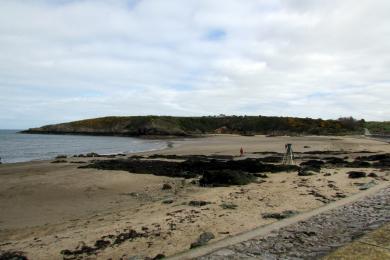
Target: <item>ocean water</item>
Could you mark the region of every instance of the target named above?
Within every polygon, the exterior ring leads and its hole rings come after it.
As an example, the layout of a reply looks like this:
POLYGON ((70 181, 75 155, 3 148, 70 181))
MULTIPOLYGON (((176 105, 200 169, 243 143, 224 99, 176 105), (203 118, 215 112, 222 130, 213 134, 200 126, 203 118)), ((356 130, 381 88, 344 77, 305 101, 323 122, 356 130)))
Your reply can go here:
POLYGON ((56 157, 58 155, 72 155, 93 152, 101 154, 110 154, 158 150, 167 147, 167 142, 159 140, 149 140, 127 137, 93 136, 69 135, 26 134, 18 133, 18 130, 0 130, 0 155, 2 163, 10 163, 49 159, 56 157))

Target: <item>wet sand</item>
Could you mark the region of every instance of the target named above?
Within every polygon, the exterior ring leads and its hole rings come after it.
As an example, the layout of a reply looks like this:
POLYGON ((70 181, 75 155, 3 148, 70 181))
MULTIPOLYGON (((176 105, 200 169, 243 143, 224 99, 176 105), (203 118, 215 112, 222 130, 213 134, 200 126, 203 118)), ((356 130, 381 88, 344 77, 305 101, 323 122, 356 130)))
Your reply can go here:
MULTIPOLYGON (((187 249, 204 232, 212 232, 215 236, 215 241, 277 220, 263 218, 262 213, 281 212, 285 210, 308 211, 340 198, 340 194, 347 196, 359 192, 358 183, 367 183, 374 178, 350 179, 345 173, 355 169, 347 168, 323 168, 320 173, 313 176, 299 177, 296 172, 269 174, 265 181, 242 186, 207 188, 192 184, 190 179, 174 178, 142 174, 134 174, 122 171, 87 169, 77 169, 84 164, 71 162, 89 161, 95 158, 68 158, 66 163, 52 163, 48 161, 0 165, 0 250, 22 250, 30 259, 63 259, 62 250, 74 250, 83 246, 94 246, 95 242, 103 237, 114 239, 122 233, 134 230, 142 235, 98 250, 87 258, 109 259, 118 259, 132 256, 153 257, 159 254, 170 255, 187 249), (200 207, 187 205, 192 200, 206 201, 211 203, 200 207), (222 209, 221 204, 233 204, 238 206, 234 209, 222 209), (164 182, 170 184, 172 189, 162 190, 164 182), (173 203, 164 204, 168 200, 173 203)), ((351 159, 363 154, 353 152, 390 152, 390 148, 387 143, 360 137, 280 137, 219 135, 173 142, 175 147, 161 151, 143 154, 209 155, 213 154, 238 156, 240 147, 243 147, 246 157, 260 157, 264 155, 255 152, 283 152, 285 143, 292 143, 295 152, 320 151, 344 151, 351 159)), ((358 171, 373 172, 386 179, 375 178, 376 183, 385 182, 389 171, 370 168, 359 168, 358 171)), ((81 258, 87 256, 80 254, 81 258)))

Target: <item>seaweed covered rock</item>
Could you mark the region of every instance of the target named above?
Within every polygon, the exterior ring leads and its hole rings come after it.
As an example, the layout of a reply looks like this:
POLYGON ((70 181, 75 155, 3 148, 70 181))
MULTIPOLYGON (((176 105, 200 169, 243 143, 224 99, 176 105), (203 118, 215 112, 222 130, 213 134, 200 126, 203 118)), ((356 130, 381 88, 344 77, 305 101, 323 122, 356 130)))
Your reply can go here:
POLYGON ((374 167, 383 168, 390 168, 390 158, 386 158, 388 159, 384 159, 377 162, 374 162, 373 165, 374 167))
POLYGON ((188 205, 190 206, 197 207, 201 207, 206 205, 211 204, 211 202, 205 201, 200 201, 202 200, 196 201, 198 200, 193 200, 189 202, 188 205))
POLYGON ((361 178, 366 177, 366 173, 365 172, 357 171, 349 171, 351 172, 347 172, 349 178, 361 178))
POLYGON ((171 190, 172 189, 172 185, 168 184, 169 183, 164 183, 162 187, 162 190, 171 190))
POLYGON ((342 166, 348 164, 348 160, 347 162, 345 159, 337 157, 326 157, 328 158, 324 158, 324 159, 328 165, 329 164, 333 165, 342 166))
POLYGON ((285 211, 278 213, 266 213, 262 214, 262 217, 266 219, 268 218, 272 218, 280 220, 286 218, 291 217, 299 213, 298 211, 290 210, 285 210, 285 211))
POLYGON ((356 160, 365 161, 381 161, 385 160, 390 159, 390 154, 388 153, 384 154, 378 154, 366 156, 361 156, 356 158, 356 160))
POLYGON ((199 175, 199 173, 195 171, 188 171, 183 168, 181 163, 177 162, 157 160, 141 160, 129 158, 127 159, 121 159, 103 160, 95 161, 89 165, 83 166, 78 167, 81 168, 94 168, 104 170, 120 170, 127 171, 132 173, 147 174, 152 174, 160 176, 179 177, 189 178, 193 178, 199 175))
POLYGON ((266 156, 268 157, 259 158, 259 160, 263 162, 278 163, 282 162, 283 157, 281 156, 266 156))
POLYGON ((346 165, 346 167, 355 168, 368 168, 372 166, 370 162, 357 160, 353 160, 355 161, 349 163, 349 164, 346 165))
POLYGON ((0 259, 3 260, 28 260, 28 259, 24 254, 23 252, 19 251, 0 251, 0 259))
POLYGON ((312 175, 314 174, 306 174, 306 175, 304 174, 310 172, 317 173, 315 172, 320 172, 322 166, 325 164, 324 161, 318 160, 309 160, 304 162, 303 162, 300 164, 301 168, 300 167, 299 174, 301 176, 305 176, 312 175))
POLYGON ((320 167, 324 165, 325 163, 324 161, 320 160, 310 160, 303 162, 299 165, 304 166, 311 166, 320 167))
POLYGON ((319 169, 318 168, 306 166, 307 167, 301 167, 298 172, 298 176, 310 176, 314 175, 319 172, 319 169))
POLYGON ((368 177, 376 178, 379 177, 376 173, 372 172, 368 174, 368 177))
POLYGON ((202 178, 200 180, 200 185, 205 186, 219 186, 240 185, 244 185, 248 184, 256 179, 256 177, 249 173, 241 171, 228 170, 224 169, 226 170, 214 171, 208 171, 204 173, 202 178))

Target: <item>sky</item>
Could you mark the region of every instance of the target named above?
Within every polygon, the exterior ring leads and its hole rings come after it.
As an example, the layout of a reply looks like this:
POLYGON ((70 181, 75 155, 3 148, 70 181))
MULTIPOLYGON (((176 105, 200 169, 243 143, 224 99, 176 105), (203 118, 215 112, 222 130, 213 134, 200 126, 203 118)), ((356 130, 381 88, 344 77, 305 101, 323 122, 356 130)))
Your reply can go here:
POLYGON ((178 116, 227 115, 264 115, 309 117, 326 119, 347 116, 369 120, 390 120, 390 1, 383 0, 165 0, 0 0, 0 128, 22 129, 55 123, 112 115, 174 115, 178 116))

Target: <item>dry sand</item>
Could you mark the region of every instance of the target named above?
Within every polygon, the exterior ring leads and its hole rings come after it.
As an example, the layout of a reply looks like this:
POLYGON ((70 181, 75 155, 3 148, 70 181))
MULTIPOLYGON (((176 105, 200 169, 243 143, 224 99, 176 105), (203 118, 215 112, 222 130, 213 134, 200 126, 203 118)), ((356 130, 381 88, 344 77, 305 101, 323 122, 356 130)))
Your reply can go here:
MULTIPOLYGON (((22 250, 30 259, 62 259, 61 250, 68 249, 72 250, 85 244, 91 246, 103 236, 116 235, 126 229, 133 229, 139 232, 148 232, 148 236, 125 242, 119 245, 100 250, 88 258, 109 259, 118 259, 136 255, 153 257, 158 254, 170 255, 188 249, 201 233, 208 231, 213 233, 216 237, 213 241, 245 231, 275 221, 275 219, 263 219, 262 213, 295 210, 303 212, 325 205, 319 198, 309 194, 314 191, 331 200, 337 200, 337 191, 347 196, 359 191, 356 182, 368 182, 372 178, 349 179, 345 173, 351 169, 322 169, 320 174, 301 178, 295 173, 284 173, 270 174, 265 183, 253 183, 249 185, 213 188, 206 188, 191 184, 189 180, 141 174, 134 174, 123 171, 107 171, 91 169, 78 169, 79 164, 69 162, 92 159, 67 158, 68 163, 53 164, 48 161, 0 165, 0 250, 22 250), (202 207, 194 207, 187 205, 190 200, 204 200, 212 203, 202 207), (237 205, 237 209, 222 209, 223 202, 237 205), (174 187, 170 190, 162 190, 163 183, 169 183, 174 187), (161 203, 167 199, 172 199, 174 203, 168 204, 161 203)), ((161 154, 175 154, 179 155, 204 154, 238 155, 240 147, 244 147, 245 155, 249 157, 258 157, 262 155, 251 153, 268 151, 283 152, 285 143, 292 143, 294 150, 300 152, 314 150, 343 150, 347 152, 361 151, 390 152, 390 145, 384 142, 357 137, 325 137, 317 136, 295 137, 272 137, 258 136, 248 137, 229 135, 217 135, 204 138, 175 141, 175 147, 157 152, 161 154)), ((367 172, 374 172, 381 176, 387 176, 390 172, 359 168, 367 172)), ((351 157, 360 155, 355 153, 351 157)))

